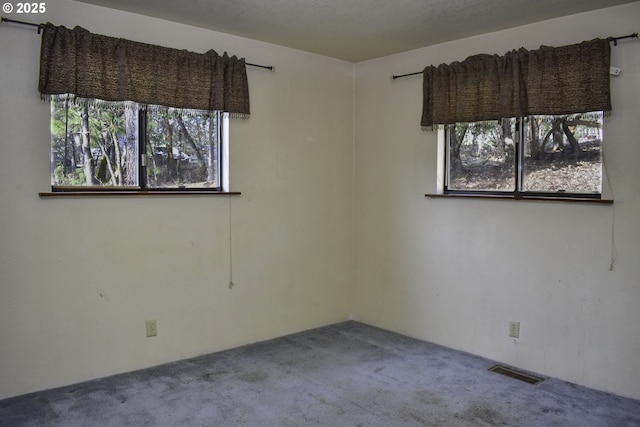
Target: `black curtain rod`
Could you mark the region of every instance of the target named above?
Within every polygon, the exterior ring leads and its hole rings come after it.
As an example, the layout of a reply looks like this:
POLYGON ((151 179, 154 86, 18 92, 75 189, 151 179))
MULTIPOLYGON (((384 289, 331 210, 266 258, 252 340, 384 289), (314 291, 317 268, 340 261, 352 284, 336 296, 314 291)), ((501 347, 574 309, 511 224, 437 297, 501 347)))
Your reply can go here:
MULTIPOLYGON (((615 37, 610 37, 608 40, 613 42, 615 47, 617 44, 618 40, 630 38, 638 38, 638 34, 637 32, 625 36, 615 37)), ((418 71, 420 72, 415 72, 406 74, 398 75, 394 75, 392 76, 392 80, 396 80, 396 79, 415 75, 422 74, 423 74, 423 71, 418 71)))
POLYGON ((246 65, 249 66, 260 68, 268 69, 269 70, 274 71, 275 67, 273 66, 269 66, 261 65, 245 62, 246 65))
POLYGON ((0 23, 5 22, 13 23, 30 26, 36 27, 39 35, 44 27, 44 24, 36 24, 22 21, 5 18, 1 16, 0 17, 0 23))
MULTIPOLYGON (((43 27, 44 29, 44 24, 38 24, 32 23, 16 20, 5 18, 0 15, 0 23, 5 22, 37 27, 38 34, 41 34, 43 27)), ((245 62, 246 65, 249 66, 261 68, 268 69, 272 71, 274 70, 274 66, 269 66, 261 65, 245 62)))
POLYGON ((618 40, 629 38, 638 38, 638 34, 637 32, 625 36, 617 37, 613 37, 609 38, 609 41, 613 41, 615 47, 617 44, 618 40))

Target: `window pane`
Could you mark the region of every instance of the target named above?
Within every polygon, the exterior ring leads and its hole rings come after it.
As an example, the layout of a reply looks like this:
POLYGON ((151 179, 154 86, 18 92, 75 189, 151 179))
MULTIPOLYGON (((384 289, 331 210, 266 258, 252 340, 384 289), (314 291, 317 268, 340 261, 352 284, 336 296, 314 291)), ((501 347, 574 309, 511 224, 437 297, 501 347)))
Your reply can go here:
POLYGON ((170 113, 166 111, 149 111, 148 116, 147 145, 146 149, 147 161, 147 187, 152 188, 204 188, 219 187, 219 166, 218 121, 216 113, 170 113))
POLYGON ((601 147, 603 135, 603 114, 599 112, 583 114, 551 116, 533 116, 526 119, 525 124, 523 175, 523 191, 536 192, 571 193, 580 193, 601 194, 602 164, 601 147))
POLYGON ((137 106, 133 104, 98 102, 76 100, 72 102, 55 99, 51 102, 51 182, 53 186, 138 186, 138 148, 137 135, 138 121, 137 106))
POLYGON ((448 190, 456 190, 515 191, 515 151, 514 140, 516 119, 502 119, 498 120, 467 123, 459 123, 449 126, 448 175, 448 190))

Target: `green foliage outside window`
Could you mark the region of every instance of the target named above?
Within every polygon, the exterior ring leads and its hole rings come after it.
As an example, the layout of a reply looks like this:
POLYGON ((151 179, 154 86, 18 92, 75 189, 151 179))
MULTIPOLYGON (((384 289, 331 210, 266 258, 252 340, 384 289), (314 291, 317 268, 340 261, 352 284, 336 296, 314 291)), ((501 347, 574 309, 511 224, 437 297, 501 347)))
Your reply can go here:
POLYGON ((196 111, 185 112, 153 107, 149 108, 133 103, 111 103, 102 101, 53 99, 51 103, 51 182, 53 187, 67 187, 88 186, 156 189, 181 188, 220 188, 219 133, 220 113, 196 111))
POLYGON ((594 113, 550 116, 535 116, 468 123, 458 123, 448 126, 446 158, 447 168, 447 192, 526 193, 548 195, 570 195, 599 197, 602 190, 602 165, 603 113, 594 113))

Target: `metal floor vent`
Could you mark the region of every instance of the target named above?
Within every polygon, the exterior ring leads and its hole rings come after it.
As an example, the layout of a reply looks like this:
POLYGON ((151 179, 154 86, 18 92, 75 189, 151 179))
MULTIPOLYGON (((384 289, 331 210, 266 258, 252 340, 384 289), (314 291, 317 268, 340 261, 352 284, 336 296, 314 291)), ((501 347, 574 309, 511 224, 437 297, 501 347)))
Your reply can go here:
POLYGON ((488 369, 491 371, 505 376, 506 376, 534 385, 542 382, 545 378, 538 377, 533 375, 518 371, 503 365, 496 365, 488 369))

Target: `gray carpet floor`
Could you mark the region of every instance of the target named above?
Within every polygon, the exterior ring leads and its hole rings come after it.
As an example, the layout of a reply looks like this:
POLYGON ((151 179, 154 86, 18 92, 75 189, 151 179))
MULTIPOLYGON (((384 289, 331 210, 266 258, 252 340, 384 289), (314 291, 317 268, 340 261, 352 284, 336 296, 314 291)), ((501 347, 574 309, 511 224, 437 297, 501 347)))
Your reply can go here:
POLYGON ((624 398, 550 378, 533 385, 489 371, 496 362, 350 321, 227 351, 111 377, 7 399, 0 401, 0 426, 337 426, 544 426, 609 427, 640 426, 640 401, 624 398))

